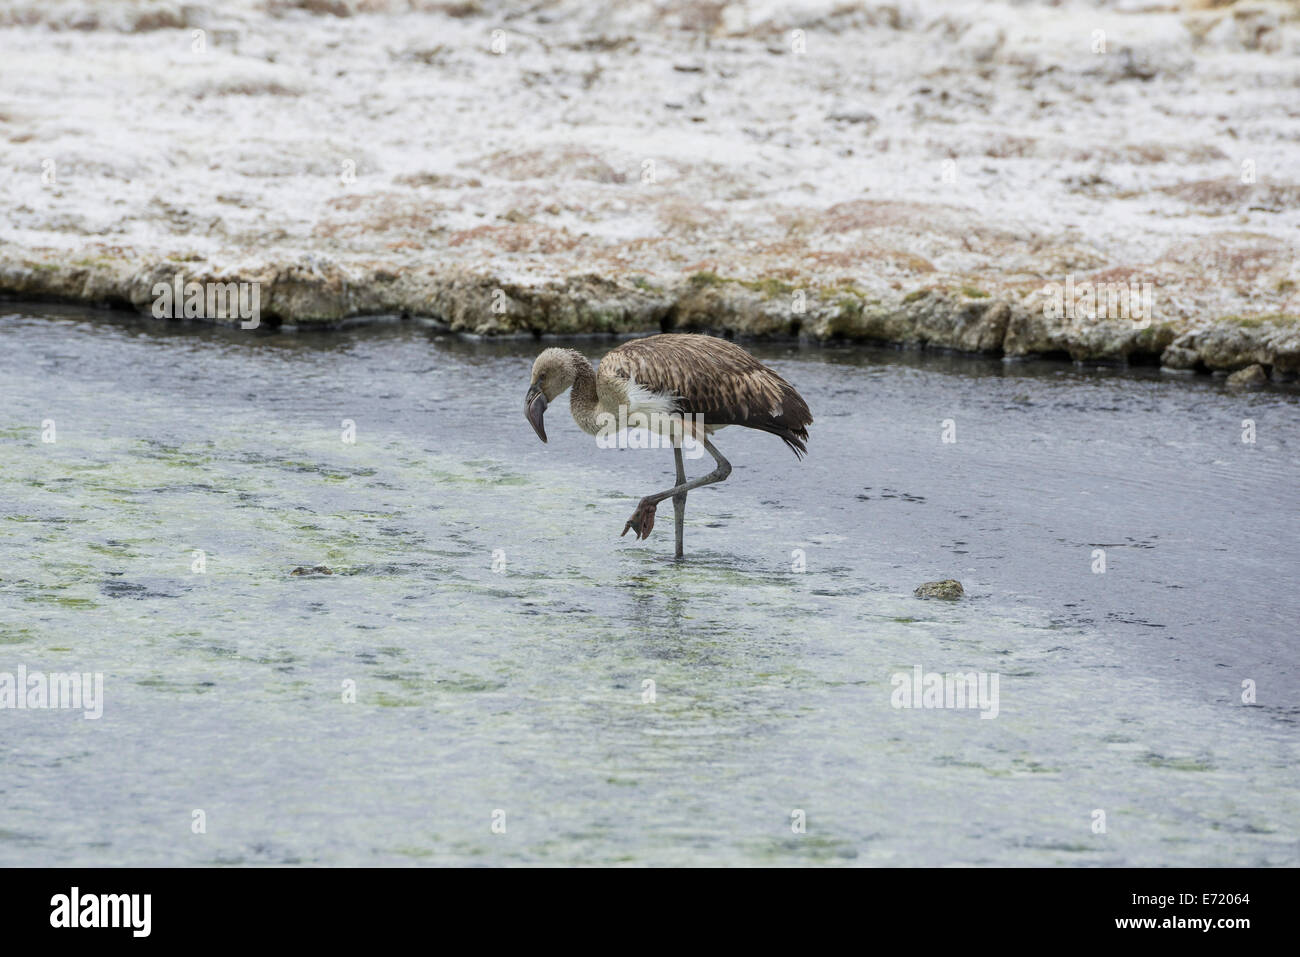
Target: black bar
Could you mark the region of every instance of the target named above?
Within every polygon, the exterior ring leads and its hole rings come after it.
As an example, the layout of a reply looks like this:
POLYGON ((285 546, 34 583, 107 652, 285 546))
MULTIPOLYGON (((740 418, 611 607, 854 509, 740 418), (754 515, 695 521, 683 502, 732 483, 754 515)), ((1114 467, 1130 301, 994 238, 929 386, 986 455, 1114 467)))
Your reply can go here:
POLYGON ((375 928, 416 934, 431 942, 458 928, 527 929, 522 920, 569 923, 574 940, 593 933, 598 923, 616 919, 634 937, 697 921, 740 938, 773 932, 772 922, 799 934, 845 929, 861 941, 901 932, 918 946, 1013 939, 1023 932, 1027 939, 1167 941, 1181 945, 1198 938, 1229 948, 1261 930, 1277 933, 1290 923, 1281 913, 1291 899, 1294 871, 1237 869, 918 870, 729 870, 721 874, 682 870, 667 876, 642 869, 607 874, 581 869, 558 873, 483 868, 448 871, 417 869, 0 869, 0 914, 8 944, 31 938, 54 943, 75 933, 78 943, 109 939, 244 945, 373 943, 375 928), (75 886, 84 910, 87 896, 149 894, 149 935, 136 937, 143 911, 122 911, 124 927, 51 927, 59 894, 69 899, 75 886), (1151 926, 1119 926, 1132 920, 1154 920, 1151 926), (1213 921, 1208 930, 1186 922, 1213 921), (1245 919, 1241 927, 1218 923, 1245 919))

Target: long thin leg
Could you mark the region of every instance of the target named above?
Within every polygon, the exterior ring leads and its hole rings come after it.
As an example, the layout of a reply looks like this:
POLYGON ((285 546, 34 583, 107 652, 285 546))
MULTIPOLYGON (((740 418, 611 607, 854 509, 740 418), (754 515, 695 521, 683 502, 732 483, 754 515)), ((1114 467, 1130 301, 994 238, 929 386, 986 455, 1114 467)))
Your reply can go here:
POLYGON ((731 472, 731 465, 712 444, 707 438, 700 437, 704 447, 718 464, 715 470, 698 479, 680 484, 670 489, 643 498, 625 526, 622 536, 629 530, 633 530, 637 538, 646 538, 653 528, 656 505, 663 500, 705 485, 712 484, 725 480, 731 472))
MULTIPOLYGON (((683 491, 673 496, 675 527, 675 557, 681 559, 683 555, 684 518, 687 493, 683 491)), ((679 442, 674 448, 674 452, 676 468, 676 479, 679 486, 685 484, 687 480, 684 465, 683 451, 679 442)))

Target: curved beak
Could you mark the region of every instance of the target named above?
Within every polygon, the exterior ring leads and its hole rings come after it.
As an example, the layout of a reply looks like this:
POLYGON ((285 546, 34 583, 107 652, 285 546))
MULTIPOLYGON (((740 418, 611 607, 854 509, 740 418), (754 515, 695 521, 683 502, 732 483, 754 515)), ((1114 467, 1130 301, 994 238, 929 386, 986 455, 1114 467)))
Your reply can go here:
POLYGON ((543 416, 548 404, 546 397, 538 386, 534 383, 528 390, 525 401, 525 407, 526 417, 537 433, 540 439, 545 443, 547 439, 544 427, 543 416))

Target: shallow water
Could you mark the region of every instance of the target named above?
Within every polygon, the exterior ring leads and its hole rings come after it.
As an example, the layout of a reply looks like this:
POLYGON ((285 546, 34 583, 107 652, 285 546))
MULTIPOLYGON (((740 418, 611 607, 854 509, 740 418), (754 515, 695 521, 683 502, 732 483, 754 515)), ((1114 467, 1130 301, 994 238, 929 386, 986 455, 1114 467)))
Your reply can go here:
MULTIPOLYGON (((547 412, 549 445, 539 444, 521 413, 535 342, 465 342, 405 324, 323 334, 251 334, 36 306, 0 312, 0 669, 103 672, 106 704, 98 721, 74 711, 0 710, 0 864, 1020 864, 1025 865, 1300 864, 1297 761, 1300 400, 1294 392, 1228 393, 1220 381, 854 349, 754 347, 800 389, 815 413, 810 458, 799 464, 774 437, 730 428, 716 440, 736 467, 729 481, 689 496, 685 563, 673 563, 670 503, 647 543, 617 537, 640 496, 672 484, 668 452, 601 450, 570 421, 564 399, 547 412), (999 712, 892 707, 892 674, 924 671, 997 673, 999 712), (919 582, 958 577, 969 595, 958 604, 912 598, 919 582), (293 568, 317 564, 333 576, 293 576, 293 568), (1242 443, 1242 419, 1255 420, 1256 442, 1242 443), (1257 704, 1241 703, 1245 680, 1256 683, 1257 704), (957 441, 942 442, 942 420, 954 420, 957 441), (343 419, 355 422, 356 443, 342 442, 343 419), (806 834, 791 830, 794 810, 806 813, 806 834)), ((576 343, 597 358, 609 342, 576 343)))

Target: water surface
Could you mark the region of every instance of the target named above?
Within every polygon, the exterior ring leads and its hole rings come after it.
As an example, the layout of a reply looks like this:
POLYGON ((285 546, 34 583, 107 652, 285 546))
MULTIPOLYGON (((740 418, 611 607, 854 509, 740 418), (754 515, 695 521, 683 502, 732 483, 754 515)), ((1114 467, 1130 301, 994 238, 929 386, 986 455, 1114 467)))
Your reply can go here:
MULTIPOLYGON (((753 347, 801 390, 817 417, 803 464, 772 436, 729 428, 717 440, 736 468, 728 482, 690 494, 684 563, 673 562, 669 503, 647 543, 618 536, 640 496, 672 484, 672 456, 664 450, 599 450, 555 402, 542 446, 521 414, 535 342, 468 342, 405 324, 321 334, 254 334, 45 307, 0 312, 0 668, 103 672, 106 703, 97 722, 70 711, 0 711, 0 864, 587 864, 1110 865, 1297 864, 1297 659, 1300 426, 1295 392, 1230 393, 1216 380, 845 348, 753 347), (892 708, 892 674, 923 670, 999 674, 999 713, 892 708), (969 596, 956 604, 912 598, 917 583, 958 577, 969 596), (319 564, 335 574, 295 577, 293 568, 319 564), (1242 704, 1242 681, 1254 681, 1257 703, 1242 704)), ((595 359, 611 344, 586 339, 575 344, 595 359)))

